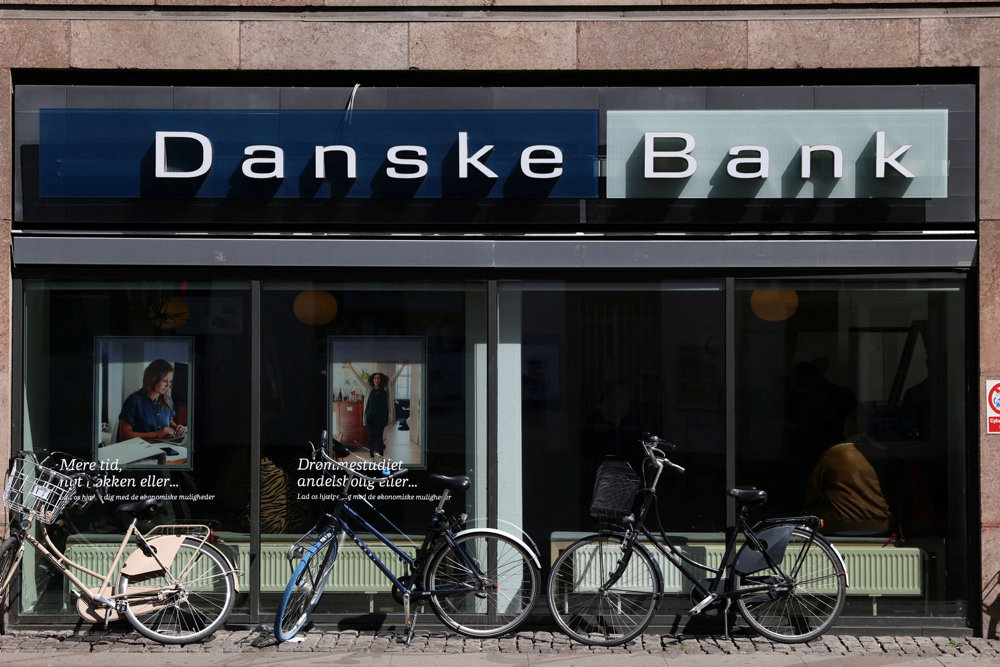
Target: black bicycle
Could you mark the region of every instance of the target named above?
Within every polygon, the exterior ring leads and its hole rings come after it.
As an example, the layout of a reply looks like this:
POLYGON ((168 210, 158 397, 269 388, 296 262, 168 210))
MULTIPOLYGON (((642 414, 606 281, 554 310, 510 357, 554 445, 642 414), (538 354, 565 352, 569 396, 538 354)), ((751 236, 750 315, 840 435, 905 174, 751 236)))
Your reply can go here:
POLYGON ((404 468, 377 478, 363 474, 358 469, 335 459, 327 452, 330 446, 337 457, 349 456, 351 452, 334 438, 327 446, 325 431, 319 448, 312 444, 314 461, 319 461, 324 473, 338 476, 343 480, 336 493, 331 511, 323 514, 312 529, 289 548, 288 556, 293 572, 282 597, 275 619, 275 635, 280 642, 290 640, 305 625, 323 592, 344 536, 349 537, 391 582, 393 597, 404 606, 407 646, 411 641, 418 609, 427 601, 443 624, 460 633, 479 638, 496 637, 515 630, 533 609, 541 586, 540 564, 537 555, 524 541, 507 532, 490 528, 465 529, 466 515, 448 515, 443 508, 452 493, 469 489, 469 477, 432 474, 427 479, 442 490, 422 543, 413 556, 376 529, 350 505, 357 499, 391 527, 392 523, 363 497, 347 494, 352 478, 376 489, 385 481, 408 474, 404 468), (371 535, 395 553, 403 567, 403 573, 394 573, 366 544, 358 532, 371 535))
POLYGON ((817 530, 822 524, 816 516, 806 516, 766 519, 751 525, 748 519, 749 510, 766 502, 766 492, 756 489, 732 489, 727 492, 738 501, 737 523, 727 531, 724 554, 718 568, 693 560, 672 544, 663 530, 656 507, 656 487, 665 466, 682 473, 685 469, 671 462, 663 451, 674 447, 659 438, 645 434, 640 441, 646 453, 642 468, 643 481, 625 461, 606 461, 599 466, 591 512, 600 520, 617 524, 616 529, 602 531, 574 542, 557 558, 548 581, 548 605, 559 626, 572 638, 589 645, 619 645, 636 637, 650 624, 664 595, 662 571, 650 551, 650 545, 691 582, 692 616, 711 608, 723 610, 725 635, 729 634, 729 611, 733 601, 746 622, 757 632, 774 641, 793 643, 810 641, 826 632, 834 623, 845 602, 848 577, 843 557, 817 530), (657 522, 659 541, 644 525, 651 511, 657 522), (697 578, 690 568, 705 570, 714 575, 706 579, 697 578))

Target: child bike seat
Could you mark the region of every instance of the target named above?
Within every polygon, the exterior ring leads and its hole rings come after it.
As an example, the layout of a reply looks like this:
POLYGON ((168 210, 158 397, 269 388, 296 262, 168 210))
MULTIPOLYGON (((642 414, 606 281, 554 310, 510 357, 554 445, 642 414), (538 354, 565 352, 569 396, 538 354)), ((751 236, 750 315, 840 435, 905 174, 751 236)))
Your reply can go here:
POLYGON ((438 474, 430 474, 428 480, 432 483, 453 491, 460 491, 468 489, 470 485, 470 480, 468 476, 446 476, 438 474))
POLYGON ((728 495, 735 498, 741 502, 747 504, 763 504, 767 499, 767 492, 757 489, 741 489, 733 488, 728 490, 728 495))

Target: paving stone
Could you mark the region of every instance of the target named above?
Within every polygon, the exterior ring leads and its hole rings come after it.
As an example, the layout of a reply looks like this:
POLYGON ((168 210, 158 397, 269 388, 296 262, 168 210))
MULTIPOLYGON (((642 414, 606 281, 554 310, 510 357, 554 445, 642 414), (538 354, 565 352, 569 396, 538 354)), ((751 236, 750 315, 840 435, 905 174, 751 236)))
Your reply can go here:
POLYGON ((200 654, 211 655, 239 653, 256 662, 281 653, 320 653, 362 655, 460 653, 496 656, 520 654, 572 660, 573 656, 607 656, 607 662, 620 662, 641 656, 661 656, 665 659, 696 655, 717 656, 729 654, 751 662, 758 653, 764 661, 775 655, 801 655, 804 659, 898 655, 939 658, 946 662, 973 660, 995 661, 1000 654, 1000 640, 971 637, 863 635, 829 635, 805 644, 790 645, 772 642, 757 635, 743 635, 730 638, 707 635, 644 634, 623 645, 614 647, 594 647, 574 641, 561 633, 552 631, 520 632, 513 636, 488 639, 469 638, 453 633, 417 633, 409 647, 404 644, 402 635, 392 631, 376 633, 312 629, 300 642, 277 643, 268 631, 220 631, 204 642, 182 646, 165 646, 133 633, 94 631, 12 631, 0 636, 0 651, 6 654, 52 656, 61 664, 71 663, 74 656, 94 653, 133 654, 200 654))

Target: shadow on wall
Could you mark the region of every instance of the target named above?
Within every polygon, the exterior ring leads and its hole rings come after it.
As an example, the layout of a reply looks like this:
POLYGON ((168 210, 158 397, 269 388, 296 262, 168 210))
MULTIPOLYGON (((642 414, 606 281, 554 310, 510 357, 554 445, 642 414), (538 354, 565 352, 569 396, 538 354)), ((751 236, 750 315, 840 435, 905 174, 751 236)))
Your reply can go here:
POLYGON ((984 616, 983 636, 986 638, 998 638, 997 629, 1000 622, 1000 572, 996 572, 984 585, 981 596, 982 604, 982 609, 984 616))

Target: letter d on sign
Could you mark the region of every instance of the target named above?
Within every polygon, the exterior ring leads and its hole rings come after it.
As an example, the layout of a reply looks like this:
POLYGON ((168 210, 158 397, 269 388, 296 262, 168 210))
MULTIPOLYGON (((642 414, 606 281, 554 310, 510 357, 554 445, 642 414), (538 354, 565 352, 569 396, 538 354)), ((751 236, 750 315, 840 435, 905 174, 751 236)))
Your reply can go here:
POLYGON ((201 134, 192 132, 179 132, 157 131, 155 135, 155 178, 195 178, 206 174, 212 166, 213 158, 213 151, 211 143, 207 137, 201 134), (166 149, 167 139, 191 139, 196 141, 201 145, 202 161, 197 169, 190 171, 168 171, 166 149))

